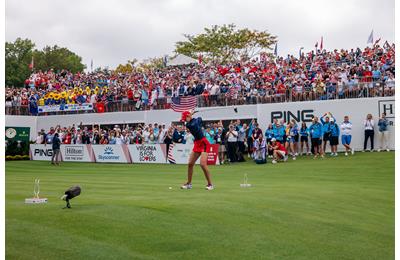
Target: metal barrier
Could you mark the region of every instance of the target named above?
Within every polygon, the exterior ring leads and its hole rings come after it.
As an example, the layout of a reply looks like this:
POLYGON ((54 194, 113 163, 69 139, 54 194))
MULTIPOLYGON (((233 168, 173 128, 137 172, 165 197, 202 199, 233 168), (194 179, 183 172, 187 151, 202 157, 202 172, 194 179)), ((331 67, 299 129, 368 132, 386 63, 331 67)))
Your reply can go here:
MULTIPOLYGON (((395 92, 394 81, 390 86, 381 81, 365 82, 354 85, 345 85, 340 89, 336 86, 328 86, 323 89, 318 87, 314 90, 297 92, 291 88, 286 89, 284 93, 277 93, 272 89, 263 90, 262 93, 250 94, 242 89, 240 92, 228 95, 224 92, 217 95, 206 95, 202 94, 197 96, 197 107, 207 107, 254 104, 297 102, 321 100, 347 99, 358 98, 383 97, 394 96, 395 92)), ((145 104, 141 101, 125 100, 104 103, 104 112, 122 112, 165 109, 170 109, 171 97, 165 97, 167 98, 157 99, 154 104, 145 104)), ((31 115, 29 106, 6 106, 6 115, 31 115)), ((76 111, 70 112, 62 111, 37 114, 40 116, 52 115, 97 113, 97 109, 94 105, 94 109, 89 111, 76 111)))

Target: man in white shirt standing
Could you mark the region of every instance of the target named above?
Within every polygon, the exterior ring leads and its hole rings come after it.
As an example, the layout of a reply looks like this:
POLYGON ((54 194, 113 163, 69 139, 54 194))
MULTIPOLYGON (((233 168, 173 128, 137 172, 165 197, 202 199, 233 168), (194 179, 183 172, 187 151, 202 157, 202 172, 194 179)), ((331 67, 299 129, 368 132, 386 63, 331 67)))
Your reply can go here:
POLYGON ((346 156, 348 156, 348 152, 352 151, 351 152, 351 154, 354 155, 354 149, 352 149, 350 145, 352 136, 351 134, 352 130, 352 124, 349 120, 349 116, 345 116, 343 121, 340 127, 341 127, 342 136, 341 141, 342 139, 342 143, 346 150, 345 155, 346 156))
POLYGON ((229 125, 229 129, 227 133, 226 134, 227 141, 228 155, 230 162, 232 163, 237 161, 236 149, 237 149, 238 132, 235 130, 233 125, 229 125))

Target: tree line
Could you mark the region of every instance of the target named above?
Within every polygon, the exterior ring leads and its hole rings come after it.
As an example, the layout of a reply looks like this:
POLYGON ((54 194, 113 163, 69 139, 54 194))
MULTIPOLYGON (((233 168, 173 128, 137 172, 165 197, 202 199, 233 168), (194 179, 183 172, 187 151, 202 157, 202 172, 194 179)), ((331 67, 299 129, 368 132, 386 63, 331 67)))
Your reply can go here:
POLYGON ((13 42, 5 42, 5 80, 6 86, 12 86, 19 87, 23 86, 24 82, 30 75, 34 71, 46 71, 52 69, 55 71, 59 71, 65 69, 74 73, 84 71, 85 66, 82 62, 82 58, 65 47, 60 47, 56 45, 52 46, 46 46, 41 50, 35 49, 35 44, 29 39, 24 39, 18 38, 13 42))

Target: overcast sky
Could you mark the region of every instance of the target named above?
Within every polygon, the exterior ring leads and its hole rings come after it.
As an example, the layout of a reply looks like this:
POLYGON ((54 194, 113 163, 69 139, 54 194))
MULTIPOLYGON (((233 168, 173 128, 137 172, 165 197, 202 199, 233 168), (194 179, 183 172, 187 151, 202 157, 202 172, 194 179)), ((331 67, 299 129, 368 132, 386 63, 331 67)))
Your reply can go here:
POLYGON ((37 48, 55 44, 68 48, 83 58, 83 62, 90 67, 90 59, 94 60, 94 67, 105 66, 112 68, 133 58, 143 59, 173 53, 175 42, 183 39, 182 34, 195 34, 212 25, 234 23, 239 27, 261 30, 267 30, 278 37, 278 55, 297 54, 300 47, 310 50, 323 35, 325 49, 365 47, 370 31, 374 29, 374 39, 381 38, 390 42, 394 42, 394 0, 281 0, 231 0, 227 1, 207 0, 111 0, 107 1, 93 0, 6 0, 6 41, 14 41, 17 37, 28 38, 35 42, 37 48))

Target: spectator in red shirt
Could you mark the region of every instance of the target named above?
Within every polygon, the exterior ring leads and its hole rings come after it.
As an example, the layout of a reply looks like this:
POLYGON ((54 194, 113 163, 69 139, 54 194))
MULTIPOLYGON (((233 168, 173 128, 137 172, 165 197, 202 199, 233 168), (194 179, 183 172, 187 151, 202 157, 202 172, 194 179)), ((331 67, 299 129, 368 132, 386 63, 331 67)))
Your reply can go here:
POLYGON ((273 159, 272 163, 276 163, 279 161, 287 161, 287 151, 284 146, 279 142, 277 142, 275 138, 272 138, 271 140, 271 144, 268 145, 268 149, 273 151, 273 159))

